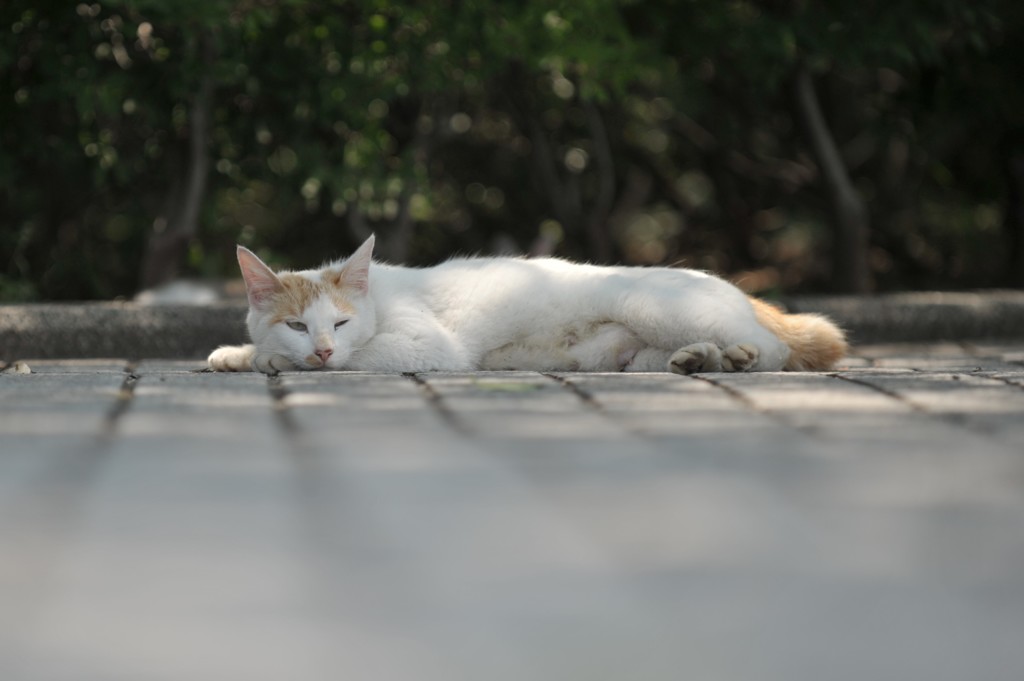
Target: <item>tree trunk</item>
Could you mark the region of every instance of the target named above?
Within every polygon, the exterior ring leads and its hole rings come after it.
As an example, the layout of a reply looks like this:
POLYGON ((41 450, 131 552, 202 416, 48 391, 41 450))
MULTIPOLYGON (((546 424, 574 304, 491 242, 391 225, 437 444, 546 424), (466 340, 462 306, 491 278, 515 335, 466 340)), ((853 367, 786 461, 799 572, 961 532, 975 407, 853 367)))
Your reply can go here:
POLYGON ((826 186, 831 207, 834 237, 832 248, 832 285, 841 292, 864 293, 871 289, 871 276, 868 264, 869 234, 869 217, 865 204, 853 184, 823 114, 810 72, 804 63, 797 67, 793 84, 793 94, 797 113, 826 186))
POLYGON ((1005 273, 1003 278, 1006 285, 1017 287, 1024 287, 1024 155, 1017 149, 1011 149, 1004 160, 1004 169, 1008 188, 1003 227, 1007 242, 1007 256, 1005 273))
POLYGON ((563 181, 558 169, 559 163, 547 138, 547 134, 538 114, 531 114, 529 121, 530 140, 533 148, 533 159, 541 185, 542 192, 546 194, 555 218, 559 221, 566 232, 570 232, 577 223, 581 212, 578 203, 572 200, 572 193, 567 182, 563 181))
POLYGON ((150 236, 142 266, 141 283, 143 289, 154 287, 172 280, 177 274, 190 242, 198 230, 200 213, 208 182, 210 164, 208 150, 213 90, 213 82, 209 72, 214 56, 212 37, 204 33, 199 40, 202 60, 207 67, 189 109, 189 142, 188 163, 184 178, 184 195, 179 204, 171 208, 169 218, 156 221, 164 228, 155 227, 150 236))
POLYGON ((612 262, 613 257, 613 247, 608 227, 609 216, 614 205, 616 185, 615 167, 605 124, 599 109, 592 101, 585 100, 584 105, 589 129, 593 143, 598 186, 586 225, 593 257, 600 263, 612 262))
POLYGON ((407 263, 412 250, 412 243, 416 225, 411 213, 411 205, 412 192, 405 186, 398 199, 398 212, 391 225, 387 248, 383 253, 390 262, 401 263, 407 263))

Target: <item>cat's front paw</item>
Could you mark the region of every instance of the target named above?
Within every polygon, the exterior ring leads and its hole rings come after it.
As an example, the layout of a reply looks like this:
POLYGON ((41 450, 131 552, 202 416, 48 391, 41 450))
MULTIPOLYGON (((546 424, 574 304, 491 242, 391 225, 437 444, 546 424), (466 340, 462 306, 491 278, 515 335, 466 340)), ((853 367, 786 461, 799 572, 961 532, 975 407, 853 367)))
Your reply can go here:
POLYGON ((713 343, 704 342, 688 345, 674 352, 669 359, 668 367, 670 372, 686 375, 699 372, 709 372, 720 371, 722 367, 722 354, 720 348, 713 343))
POLYGON ((291 371, 296 369, 295 365, 289 360, 283 356, 275 354, 265 353, 256 353, 252 360, 252 369, 268 375, 275 375, 282 371, 291 371))
POLYGON ((208 358, 208 365, 211 370, 221 372, 230 372, 251 371, 254 352, 254 346, 249 345, 241 346, 221 346, 210 354, 208 358))

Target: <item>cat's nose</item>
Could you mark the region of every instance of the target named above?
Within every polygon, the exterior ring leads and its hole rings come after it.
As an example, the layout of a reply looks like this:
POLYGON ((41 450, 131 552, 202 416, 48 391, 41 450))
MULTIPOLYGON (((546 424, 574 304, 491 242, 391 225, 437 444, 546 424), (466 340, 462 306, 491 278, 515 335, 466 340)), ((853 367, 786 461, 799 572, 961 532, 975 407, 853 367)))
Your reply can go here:
POLYGON ((316 349, 315 354, 321 359, 323 363, 326 363, 328 359, 332 356, 333 350, 329 348, 322 349, 316 349))

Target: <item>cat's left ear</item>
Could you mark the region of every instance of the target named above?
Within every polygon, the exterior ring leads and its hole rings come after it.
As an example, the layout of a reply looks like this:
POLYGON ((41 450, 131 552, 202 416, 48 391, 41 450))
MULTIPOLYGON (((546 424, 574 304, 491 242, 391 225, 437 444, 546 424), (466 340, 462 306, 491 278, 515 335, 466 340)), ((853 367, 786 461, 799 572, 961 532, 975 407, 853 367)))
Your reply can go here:
POLYGON ((345 287, 349 287, 364 293, 368 292, 369 282, 369 269, 372 262, 372 257, 375 240, 375 236, 371 235, 345 262, 337 277, 337 285, 345 287))

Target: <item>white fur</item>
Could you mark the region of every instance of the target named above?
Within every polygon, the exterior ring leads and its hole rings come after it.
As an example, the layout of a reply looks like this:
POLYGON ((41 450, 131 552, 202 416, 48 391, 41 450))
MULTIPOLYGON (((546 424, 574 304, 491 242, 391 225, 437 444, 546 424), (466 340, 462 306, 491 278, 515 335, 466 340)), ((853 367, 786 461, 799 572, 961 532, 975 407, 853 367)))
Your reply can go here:
POLYGON ((355 314, 343 314, 327 296, 318 297, 297 320, 307 325, 308 332, 295 331, 284 324, 270 324, 269 315, 253 302, 253 289, 260 286, 247 275, 251 305, 248 324, 255 347, 221 348, 209 357, 212 369, 236 370, 248 354, 255 369, 262 371, 320 368, 392 372, 494 369, 614 371, 780 370, 788 358, 789 348, 756 321, 754 310, 744 293, 723 280, 701 272, 683 269, 592 266, 553 259, 477 258, 451 260, 433 267, 420 269, 371 263, 372 238, 347 260, 296 274, 317 280, 324 270, 336 271, 359 285, 346 288, 355 314), (317 348, 333 352, 324 366, 309 361, 317 348), (344 317, 349 321, 335 330, 334 325, 344 317))

